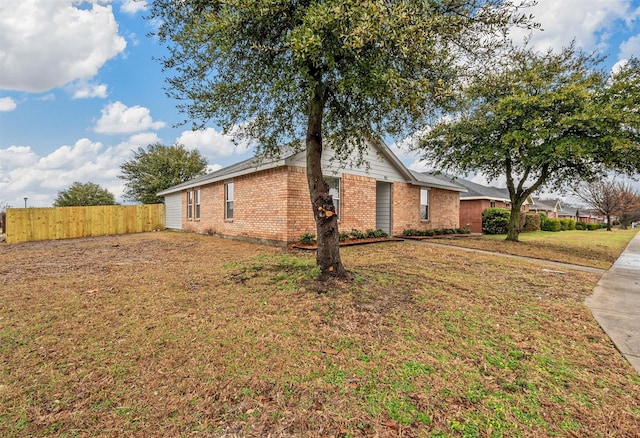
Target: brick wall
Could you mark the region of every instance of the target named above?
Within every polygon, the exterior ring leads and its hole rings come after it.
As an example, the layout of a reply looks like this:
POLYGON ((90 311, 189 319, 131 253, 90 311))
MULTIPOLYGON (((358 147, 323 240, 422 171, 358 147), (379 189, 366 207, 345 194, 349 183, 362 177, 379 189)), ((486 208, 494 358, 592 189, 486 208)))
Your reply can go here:
POLYGON ((200 220, 187 220, 187 194, 183 193, 183 230, 209 233, 275 242, 284 242, 287 238, 287 167, 281 167, 234 178, 234 216, 232 220, 225 220, 224 181, 218 182, 201 187, 201 215, 200 220))
POLYGON ((421 220, 420 215, 420 187, 404 183, 393 183, 393 215, 392 234, 399 235, 406 229, 413 229, 424 230, 442 228, 459 228, 459 211, 460 205, 458 192, 433 188, 429 189, 429 207, 430 219, 426 221, 421 220))
MULTIPOLYGON (((461 227, 466 227, 469 225, 470 230, 475 233, 482 233, 482 212, 491 207, 491 201, 487 200, 461 200, 460 205, 460 217, 459 221, 461 227)), ((495 208, 510 208, 510 205, 500 201, 495 201, 495 208)))
MULTIPOLYGON (((201 186, 201 219, 187 220, 187 193, 183 191, 183 230, 244 238, 272 243, 281 243, 298 241, 302 233, 316 233, 316 226, 312 215, 305 167, 285 166, 234 178, 234 220, 225 220, 224 181, 201 186)), ((458 227, 459 207, 459 193, 437 189, 430 189, 430 204, 431 220, 421 222, 419 212, 420 188, 406 183, 394 183, 392 189, 392 212, 393 234, 400 234, 406 228, 426 229, 458 227)), ((341 183, 339 231, 346 232, 356 229, 362 231, 376 228, 376 182, 374 178, 349 174, 341 174, 341 183)))
MULTIPOLYGON (((375 229, 376 221, 376 179, 348 174, 341 174, 340 191, 340 218, 338 224, 339 232, 348 232, 354 229, 365 231, 369 229, 375 229)), ((289 227, 288 242, 298 241, 302 233, 316 233, 316 225, 312 213, 306 171, 304 167, 289 167, 288 208, 289 215, 288 220, 289 227)))

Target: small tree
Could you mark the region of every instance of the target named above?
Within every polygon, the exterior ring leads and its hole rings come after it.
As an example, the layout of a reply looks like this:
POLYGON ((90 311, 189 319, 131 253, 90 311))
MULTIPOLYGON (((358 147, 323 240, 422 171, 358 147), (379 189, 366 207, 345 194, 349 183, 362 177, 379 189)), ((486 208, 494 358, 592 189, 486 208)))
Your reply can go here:
POLYGON ((57 196, 53 204, 54 207, 85 206, 110 205, 116 205, 115 197, 112 193, 96 184, 90 182, 86 183, 74 182, 71 187, 63 191, 59 191, 57 196))
POLYGON ((607 230, 611 231, 613 217, 620 217, 629 216, 640 207, 640 198, 636 190, 632 187, 630 183, 613 179, 597 181, 585 183, 574 190, 575 195, 602 214, 607 218, 607 230))
POLYGON ((130 200, 147 204, 162 203, 163 199, 157 196, 158 192, 182 183, 206 173, 207 161, 197 150, 187 150, 184 146, 179 144, 168 146, 157 143, 149 145, 146 149, 141 147, 134 153, 134 157, 121 165, 122 175, 118 176, 125 181, 124 198, 130 200))
POLYGON ((594 180, 612 170, 633 174, 640 168, 640 114, 637 110, 640 105, 640 62, 634 58, 618 72, 609 74, 598 70, 602 59, 581 53, 572 45, 558 54, 551 51, 542 53, 514 48, 511 53, 487 66, 487 72, 469 84, 462 94, 464 102, 459 109, 437 124, 425 135, 419 145, 424 157, 442 169, 462 173, 481 170, 489 179, 505 178, 511 201, 511 218, 506 240, 518 241, 521 208, 527 197, 542 187, 562 189, 571 181, 581 179, 594 180))

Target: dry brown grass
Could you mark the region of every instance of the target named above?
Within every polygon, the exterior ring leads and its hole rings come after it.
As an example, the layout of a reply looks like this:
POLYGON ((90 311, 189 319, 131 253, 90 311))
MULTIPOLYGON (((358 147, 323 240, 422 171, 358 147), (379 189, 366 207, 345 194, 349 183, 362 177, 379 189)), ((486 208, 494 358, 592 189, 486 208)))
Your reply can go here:
POLYGON ((615 349, 582 302, 599 278, 590 273, 543 274, 541 265, 408 243, 391 243, 343 248, 343 260, 356 276, 353 285, 314 283, 314 255, 190 234, 152 233, 135 235, 0 246, 0 436, 285 436, 637 436, 640 432, 640 378, 615 349))

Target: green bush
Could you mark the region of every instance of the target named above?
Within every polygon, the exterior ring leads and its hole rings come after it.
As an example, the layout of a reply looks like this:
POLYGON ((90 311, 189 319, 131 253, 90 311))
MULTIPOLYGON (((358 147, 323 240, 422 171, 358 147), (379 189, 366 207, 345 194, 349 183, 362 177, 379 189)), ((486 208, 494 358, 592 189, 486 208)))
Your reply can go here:
POLYGON ((315 234, 309 233, 305 233, 300 236, 300 241, 302 244, 306 244, 309 245, 314 243, 315 239, 315 234))
POLYGON ((587 224, 587 229, 590 230, 597 230, 601 228, 602 228, 601 224, 595 223, 589 223, 591 224, 587 224))
POLYGON ((339 240, 342 241, 346 240, 350 238, 350 233, 348 232, 343 232, 339 233, 339 240))
POLYGON ((531 232, 540 230, 541 222, 541 215, 534 213, 527 213, 525 216, 525 220, 524 225, 522 229, 523 232, 531 232))
POLYGON ((363 239, 367 237, 365 233, 356 229, 352 229, 350 233, 350 236, 354 239, 363 239))
POLYGON ((484 233, 489 234, 506 234, 508 225, 510 218, 510 212, 508 209, 500 208, 490 208, 483 211, 482 216, 482 228, 484 233))
POLYGON ((541 231, 557 232, 561 231, 561 225, 560 220, 556 219, 549 218, 547 217, 541 225, 541 231))
POLYGON ((575 229, 578 230, 587 230, 587 225, 585 222, 579 221, 575 223, 575 229))
POLYGON ((565 219, 559 219, 561 228, 561 231, 573 230, 577 229, 575 228, 576 222, 572 219, 567 218, 565 219))

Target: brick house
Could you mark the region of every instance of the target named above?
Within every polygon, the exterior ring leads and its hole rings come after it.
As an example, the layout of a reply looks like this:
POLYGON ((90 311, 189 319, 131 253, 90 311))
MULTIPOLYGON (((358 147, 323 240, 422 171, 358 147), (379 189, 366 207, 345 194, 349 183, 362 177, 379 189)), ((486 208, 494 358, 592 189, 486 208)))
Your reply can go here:
MULTIPOLYGON (((460 208, 459 219, 460 227, 469 228, 471 232, 478 233, 482 233, 482 214, 484 210, 491 208, 502 208, 511 209, 511 203, 508 189, 504 188, 491 187, 478 184, 468 180, 454 176, 437 172, 427 174, 446 182, 453 183, 466 189, 466 192, 460 192, 460 208)), ((529 206, 532 202, 530 197, 522 206, 521 211, 524 215, 529 211, 529 206)))
MULTIPOLYGON (((211 234, 277 245, 298 241, 303 233, 316 233, 316 228, 311 209, 305 166, 306 160, 304 151, 275 159, 252 158, 170 188, 159 193, 165 200, 166 228, 211 234)), ((399 235, 406 229, 458 228, 459 224, 459 193, 465 189, 455 184, 409 171, 385 144, 370 143, 364 155, 366 166, 341 165, 334 159, 333 150, 326 148, 323 157, 323 172, 330 186, 338 214, 339 231, 380 229, 391 235, 399 235)))

